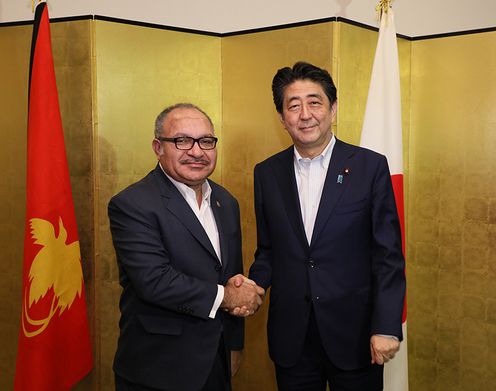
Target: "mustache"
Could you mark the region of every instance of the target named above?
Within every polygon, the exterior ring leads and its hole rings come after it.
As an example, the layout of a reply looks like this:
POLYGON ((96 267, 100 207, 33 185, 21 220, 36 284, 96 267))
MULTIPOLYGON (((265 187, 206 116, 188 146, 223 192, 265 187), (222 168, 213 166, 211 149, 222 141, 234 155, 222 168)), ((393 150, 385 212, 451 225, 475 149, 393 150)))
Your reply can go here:
POLYGON ((210 163, 210 160, 209 160, 202 158, 191 158, 187 159, 183 159, 178 161, 182 164, 186 164, 195 163, 195 164, 199 163, 207 165, 210 163))

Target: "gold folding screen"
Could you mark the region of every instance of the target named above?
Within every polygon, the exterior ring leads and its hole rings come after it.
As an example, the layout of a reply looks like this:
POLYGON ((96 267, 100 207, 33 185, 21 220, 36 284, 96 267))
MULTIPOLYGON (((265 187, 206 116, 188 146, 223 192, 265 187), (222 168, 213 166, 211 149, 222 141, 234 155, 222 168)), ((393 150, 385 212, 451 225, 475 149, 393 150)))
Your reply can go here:
POLYGON ((0 164, 2 172, 0 183, 0 250, 0 340, 4 348, 0 350, 0 372, 4 375, 0 376, 0 389, 12 389, 19 328, 19 321, 21 313, 22 266, 24 231, 25 199, 25 171, 27 115, 27 70, 29 66, 29 48, 32 29, 24 26, 0 27, 0 131, 3 140, 0 144, 0 164))
MULTIPOLYGON (((299 60, 306 60, 330 69, 332 65, 332 53, 333 23, 320 24, 223 38, 222 44, 223 118, 223 184, 239 199, 242 217, 244 261, 246 272, 252 261, 256 243, 255 223, 253 205, 253 167, 258 162, 290 145, 291 141, 279 120, 272 102, 271 87, 272 78, 278 68, 289 66, 299 60)), ((268 306, 264 305, 254 317, 247 320, 246 331, 246 344, 243 364, 239 373, 234 379, 234 390, 275 390, 275 380, 272 364, 268 356, 265 326, 268 306)))
MULTIPOLYGON (((220 38, 126 25, 96 20, 95 25, 96 110, 97 114, 95 143, 97 175, 96 180, 98 251, 96 259, 97 295, 99 304, 96 308, 101 337, 97 342, 100 348, 101 372, 99 381, 103 390, 111 390, 113 383, 112 360, 115 352, 119 318, 118 301, 120 290, 117 267, 109 230, 107 214, 107 205, 111 196, 145 175, 156 166, 157 161, 150 145, 154 137, 154 121, 159 112, 168 105, 179 102, 191 102, 200 106, 210 115, 215 126, 217 135, 222 139, 221 106, 221 85, 220 38)), ((220 181, 222 153, 221 141, 218 167, 213 178, 220 181)))
POLYGON ((410 347, 409 352, 412 390, 496 390, 496 109, 496 32, 483 33, 417 41, 412 44, 412 73, 410 156, 410 193, 408 249, 409 257, 409 328, 410 347))
MULTIPOLYGON (((252 171, 255 163, 291 144, 274 110, 269 86, 276 69, 302 59, 330 69, 338 88, 337 137, 358 144, 377 34, 373 31, 339 21, 232 36, 219 37, 149 28, 97 20, 52 23, 54 57, 81 243, 95 355, 95 369, 77 390, 113 390, 112 362, 118 330, 118 275, 108 229, 106 206, 110 196, 147 173, 156 161, 151 149, 154 116, 164 107, 174 102, 192 101, 210 113, 220 139, 218 165, 213 178, 227 187, 240 201, 243 229, 245 269, 250 266, 255 246, 255 226, 252 202, 252 171)), ((407 205, 410 390, 449 390, 492 389, 496 388, 496 287, 496 188, 495 131, 496 32, 420 41, 399 40, 407 205)), ((0 156, 4 179, 0 183, 1 211, 0 234, 0 337, 5 347, 0 354, 0 389, 12 389, 20 309, 20 290, 24 210, 25 141, 27 110, 27 84, 31 26, 0 27, 0 123, 3 138, 0 156)), ((265 327, 267 305, 247 321, 246 346, 242 369, 234 381, 234 390, 276 390, 273 369, 267 354, 265 327)))

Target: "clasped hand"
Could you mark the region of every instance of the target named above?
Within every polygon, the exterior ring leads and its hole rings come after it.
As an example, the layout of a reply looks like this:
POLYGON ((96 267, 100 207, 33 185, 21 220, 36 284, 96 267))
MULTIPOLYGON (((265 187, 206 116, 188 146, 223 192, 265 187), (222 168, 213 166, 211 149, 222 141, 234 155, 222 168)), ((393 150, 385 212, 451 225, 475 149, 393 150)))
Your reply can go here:
POLYGON ((266 291, 251 280, 241 274, 237 274, 229 279, 224 288, 224 298, 221 307, 224 310, 235 316, 245 317, 254 314, 262 303, 266 291))
POLYGON ((395 355, 399 350, 400 346, 400 342, 394 338, 378 335, 373 335, 371 338, 370 345, 372 360, 372 364, 377 364, 382 365, 388 362, 393 359, 395 355))

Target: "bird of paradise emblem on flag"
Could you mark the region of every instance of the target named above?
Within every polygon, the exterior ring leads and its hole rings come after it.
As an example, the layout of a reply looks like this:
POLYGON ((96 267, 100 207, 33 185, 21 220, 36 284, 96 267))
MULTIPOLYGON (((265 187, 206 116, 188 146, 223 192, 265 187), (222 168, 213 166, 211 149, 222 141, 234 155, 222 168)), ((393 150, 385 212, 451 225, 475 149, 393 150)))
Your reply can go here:
POLYGON ((59 216, 58 227, 58 236, 53 224, 45 219, 33 218, 29 220, 31 234, 35 245, 41 246, 32 263, 28 275, 29 283, 26 288, 25 297, 23 304, 22 319, 23 332, 26 337, 33 337, 43 332, 48 326, 51 320, 58 310, 60 316, 65 310, 70 308, 77 295, 81 297, 83 280, 79 240, 67 244, 67 232, 61 219, 59 216), (53 291, 50 308, 44 315, 35 317, 31 314, 32 310, 48 293, 53 291))

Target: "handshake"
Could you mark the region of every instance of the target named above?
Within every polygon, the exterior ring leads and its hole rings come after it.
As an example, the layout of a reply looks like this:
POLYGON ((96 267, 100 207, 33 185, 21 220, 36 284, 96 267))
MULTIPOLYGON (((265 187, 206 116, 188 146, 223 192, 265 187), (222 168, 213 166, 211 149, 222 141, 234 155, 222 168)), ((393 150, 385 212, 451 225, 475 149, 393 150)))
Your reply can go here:
POLYGON ((245 317, 254 314, 258 309, 262 303, 265 294, 265 290, 256 284, 253 280, 249 279, 241 274, 237 274, 228 280, 224 288, 224 298, 221 304, 220 308, 234 316, 245 317))

